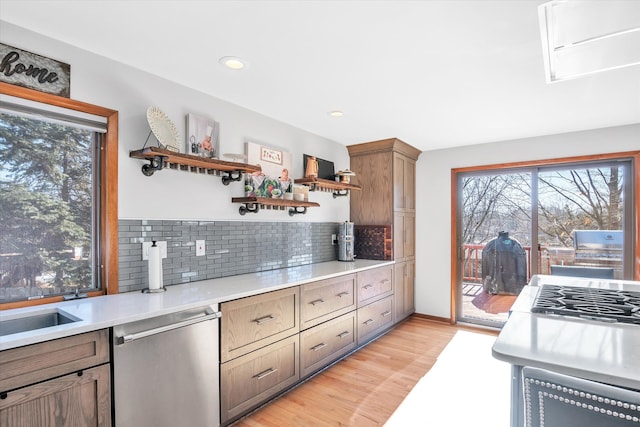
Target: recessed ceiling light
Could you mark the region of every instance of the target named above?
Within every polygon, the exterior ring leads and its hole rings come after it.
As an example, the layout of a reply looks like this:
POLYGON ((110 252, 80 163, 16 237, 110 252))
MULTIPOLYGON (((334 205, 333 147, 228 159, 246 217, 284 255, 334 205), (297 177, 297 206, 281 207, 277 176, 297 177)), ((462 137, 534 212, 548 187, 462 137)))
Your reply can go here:
POLYGON ((332 117, 343 117, 344 115, 344 113, 342 111, 338 110, 334 110, 327 113, 332 117))
POLYGON ((219 63, 228 68, 234 70, 240 70, 246 67, 246 61, 238 57, 228 56, 226 56, 219 59, 219 63))

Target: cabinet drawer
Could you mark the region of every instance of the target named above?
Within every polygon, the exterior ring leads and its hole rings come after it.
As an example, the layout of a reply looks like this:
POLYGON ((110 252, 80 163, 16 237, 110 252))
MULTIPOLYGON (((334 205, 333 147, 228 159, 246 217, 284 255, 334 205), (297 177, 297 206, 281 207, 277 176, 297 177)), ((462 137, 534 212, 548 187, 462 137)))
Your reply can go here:
POLYGON ((109 346, 108 329, 100 330, 3 351, 0 354, 0 391, 5 391, 32 384, 55 377, 109 362, 109 346))
POLYGON ((324 367, 352 349, 356 347, 356 312, 354 311, 304 331, 300 333, 300 376, 304 377, 324 367))
POLYGON ((393 265, 382 267, 357 273, 358 301, 358 306, 360 307, 366 304, 389 295, 393 294, 393 283, 392 279, 393 275, 393 265))
POLYGON ((100 366, 84 370, 81 375, 73 373, 25 387, 8 393, 7 397, 0 400, 0 425, 7 426, 98 426, 111 427, 110 370, 108 363, 100 366))
POLYGON ((241 299, 221 304, 221 362, 227 361, 299 332, 298 308, 299 294, 299 286, 241 299))
POLYGON ((357 310, 358 345, 362 344, 375 336, 379 333, 393 324, 393 296, 390 296, 370 304, 357 310))
POLYGON ((221 421, 224 423, 239 416, 267 400, 282 390, 297 382, 299 378, 299 358, 298 335, 295 335, 246 355, 222 364, 221 369, 221 421))
POLYGON ((301 306, 300 310, 301 316, 301 329, 306 329, 355 309, 356 304, 355 293, 355 275, 351 274, 308 284, 301 287, 301 306))

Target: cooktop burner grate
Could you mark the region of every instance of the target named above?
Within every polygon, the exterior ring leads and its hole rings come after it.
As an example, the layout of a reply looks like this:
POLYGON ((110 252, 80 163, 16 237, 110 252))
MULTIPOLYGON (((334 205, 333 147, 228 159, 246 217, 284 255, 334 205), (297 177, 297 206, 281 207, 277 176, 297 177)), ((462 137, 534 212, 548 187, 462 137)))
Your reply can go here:
POLYGON ((541 286, 531 311, 535 313, 552 314, 580 317, 604 321, 640 324, 640 292, 633 291, 551 285, 546 284, 541 286))

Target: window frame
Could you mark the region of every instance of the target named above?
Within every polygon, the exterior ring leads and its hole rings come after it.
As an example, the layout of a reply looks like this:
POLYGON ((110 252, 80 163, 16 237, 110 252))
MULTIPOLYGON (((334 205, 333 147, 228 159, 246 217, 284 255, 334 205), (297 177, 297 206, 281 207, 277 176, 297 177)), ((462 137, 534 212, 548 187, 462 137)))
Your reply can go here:
MULTIPOLYGON (((98 272, 101 289, 89 292, 88 297, 118 293, 118 146, 118 111, 71 99, 45 93, 34 90, 0 82, 0 94, 21 98, 32 101, 103 117, 107 120, 107 130, 101 139, 100 180, 99 218, 98 231, 100 235, 99 244, 100 255, 98 261, 98 272)), ((52 296, 35 300, 15 301, 0 304, 0 310, 59 302, 64 300, 64 296, 52 296)))
POLYGON ((458 296, 458 283, 460 271, 461 256, 458 239, 459 219, 457 209, 457 203, 460 196, 457 192, 457 182, 461 174, 482 172, 491 170, 496 171, 512 172, 521 169, 550 167, 583 163, 592 163, 601 161, 622 160, 630 160, 632 180, 629 181, 632 186, 631 191, 634 197, 632 209, 634 217, 629 221, 633 226, 633 255, 634 264, 632 274, 632 280, 640 281, 640 151, 630 151, 626 152, 608 153, 590 155, 558 158, 495 164, 458 168, 451 169, 451 240, 450 307, 450 324, 457 324, 458 296))

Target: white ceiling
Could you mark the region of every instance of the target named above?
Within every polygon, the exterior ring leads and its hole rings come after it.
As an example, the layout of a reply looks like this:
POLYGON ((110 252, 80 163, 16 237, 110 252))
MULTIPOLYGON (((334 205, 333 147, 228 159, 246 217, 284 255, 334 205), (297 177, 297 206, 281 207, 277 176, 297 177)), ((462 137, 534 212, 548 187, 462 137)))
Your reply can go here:
MULTIPOLYGON (((552 84, 545 83, 537 7, 543 0, 390 1, 184 1, 96 0, 89 1, 27 0, 0 0, 0 19, 130 65, 228 101, 346 145, 391 137, 399 138, 423 150, 427 150, 628 124, 640 122, 640 66, 634 66, 552 84), (248 68, 238 73, 222 68, 217 61, 224 55, 240 56, 250 62, 248 68), (326 113, 336 109, 344 111, 344 118, 332 118, 326 113)), ((37 46, 18 46, 37 53, 37 46)))

